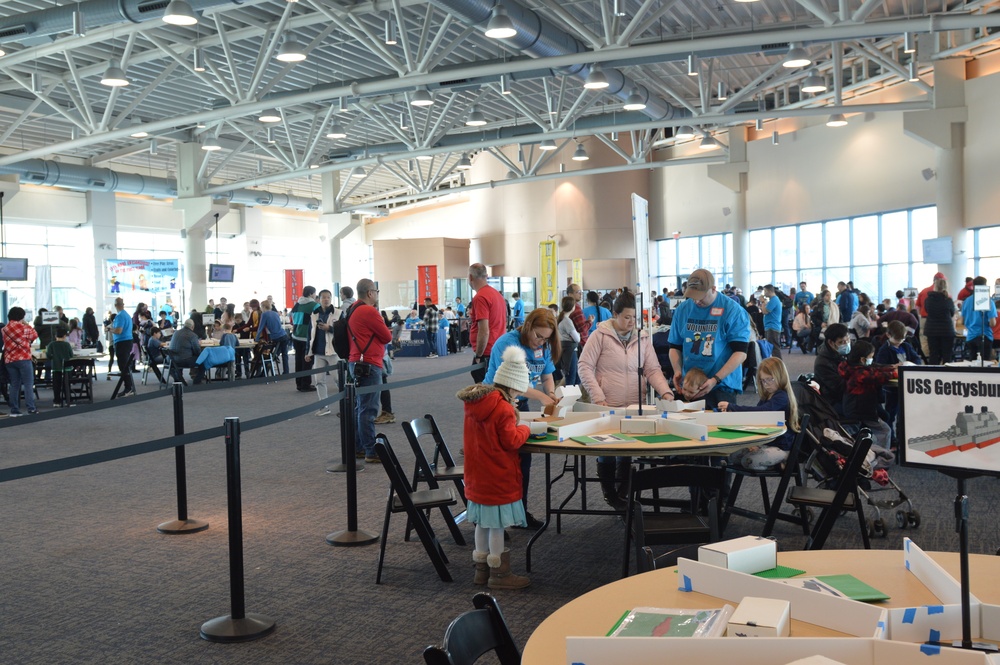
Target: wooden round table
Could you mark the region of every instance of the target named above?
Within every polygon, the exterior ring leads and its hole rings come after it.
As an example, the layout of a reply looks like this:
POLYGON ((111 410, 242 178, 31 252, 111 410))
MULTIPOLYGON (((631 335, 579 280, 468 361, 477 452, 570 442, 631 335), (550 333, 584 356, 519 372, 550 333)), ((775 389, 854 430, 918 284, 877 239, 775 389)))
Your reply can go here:
MULTIPOLYGON (((636 607, 650 607, 708 609, 721 607, 724 602, 734 603, 695 592, 678 591, 676 567, 637 575, 602 586, 571 601, 553 613, 536 628, 524 648, 521 665, 552 665, 566 662, 565 639, 569 636, 605 636, 623 613, 636 607)), ((903 550, 832 550, 783 552, 778 554, 779 564, 805 570, 805 576, 850 573, 891 597, 881 605, 887 607, 906 607, 939 604, 939 600, 914 576, 905 569, 903 550)), ((1000 603, 1000 556, 970 555, 971 592, 984 603, 1000 603)), ((842 633, 813 624, 791 620, 792 637, 848 637, 842 633)), ((929 553, 954 579, 959 579, 959 558, 957 553, 929 553)))

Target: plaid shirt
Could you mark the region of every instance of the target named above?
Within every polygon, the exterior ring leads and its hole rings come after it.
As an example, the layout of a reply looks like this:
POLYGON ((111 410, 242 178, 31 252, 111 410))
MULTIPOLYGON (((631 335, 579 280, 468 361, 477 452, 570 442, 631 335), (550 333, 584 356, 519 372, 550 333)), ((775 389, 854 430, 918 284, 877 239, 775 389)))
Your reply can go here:
POLYGON ((39 337, 34 328, 22 321, 11 321, 3 328, 2 333, 4 345, 4 359, 8 363, 27 360, 31 360, 31 343, 39 337))
POLYGON ((570 314, 570 318, 580 336, 580 342, 579 344, 581 348, 585 345, 589 336, 590 324, 584 316, 581 308, 578 303, 570 314))

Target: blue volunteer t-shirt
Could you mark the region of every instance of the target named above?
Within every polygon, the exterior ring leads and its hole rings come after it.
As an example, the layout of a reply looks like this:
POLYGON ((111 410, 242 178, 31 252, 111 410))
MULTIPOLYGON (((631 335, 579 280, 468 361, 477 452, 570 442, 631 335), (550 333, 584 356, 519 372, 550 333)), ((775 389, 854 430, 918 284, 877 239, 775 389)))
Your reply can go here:
MULTIPOLYGON (((966 340, 971 340, 983 336, 984 332, 983 323, 983 312, 975 311, 974 301, 974 297, 964 299, 961 312, 963 321, 966 328, 966 340)), ((987 321, 986 320, 985 335, 986 339, 993 340, 993 334, 992 329, 989 325, 989 319, 997 318, 997 310, 994 301, 990 299, 989 304, 989 311, 985 312, 987 321)))
MULTIPOLYGON (((729 346, 730 342, 749 342, 749 330, 750 322, 748 312, 728 297, 718 294, 711 306, 703 308, 697 306, 693 300, 688 299, 675 309, 668 340, 670 345, 682 347, 683 366, 686 371, 698 366, 709 378, 718 373, 733 353, 729 346)), ((740 366, 723 379, 722 385, 727 389, 737 392, 742 390, 742 367, 740 366)))
POLYGON ((517 300, 513 306, 512 315, 515 325, 519 326, 523 324, 524 320, 524 304, 522 300, 517 300))
POLYGON ((797 293, 794 300, 794 304, 798 306, 804 303, 809 304, 814 300, 814 294, 808 290, 804 290, 797 293))
POLYGON ((596 330, 597 325, 601 322, 608 320, 613 317, 610 310, 604 307, 600 307, 592 305, 581 309, 585 319, 587 319, 592 315, 594 319, 590 326, 589 332, 592 333, 596 330))
POLYGON ((767 311, 764 317, 764 326, 766 331, 781 331, 783 320, 783 306, 780 300, 777 296, 771 296, 766 303, 767 311))
POLYGON ((548 343, 542 349, 531 349, 520 344, 520 331, 512 330, 501 336, 495 343, 490 355, 490 360, 484 382, 491 385, 494 381, 495 374, 501 363, 504 350, 510 346, 521 346, 526 353, 530 387, 535 388, 540 381, 542 376, 554 373, 555 369, 551 359, 551 351, 548 343))
POLYGON ((121 328, 121 333, 113 335, 113 342, 116 343, 124 341, 133 341, 132 328, 133 330, 133 323, 131 317, 124 309, 116 314, 113 321, 112 328, 121 328))

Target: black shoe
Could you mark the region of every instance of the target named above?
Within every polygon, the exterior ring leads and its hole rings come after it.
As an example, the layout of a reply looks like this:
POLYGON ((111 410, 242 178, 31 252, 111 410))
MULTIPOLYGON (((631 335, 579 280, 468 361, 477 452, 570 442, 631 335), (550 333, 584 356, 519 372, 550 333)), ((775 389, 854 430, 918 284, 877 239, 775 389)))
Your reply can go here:
POLYGON ((539 520, 530 513, 526 511, 526 520, 527 526, 518 526, 516 525, 512 528, 524 529, 528 529, 537 530, 542 528, 543 522, 539 520))

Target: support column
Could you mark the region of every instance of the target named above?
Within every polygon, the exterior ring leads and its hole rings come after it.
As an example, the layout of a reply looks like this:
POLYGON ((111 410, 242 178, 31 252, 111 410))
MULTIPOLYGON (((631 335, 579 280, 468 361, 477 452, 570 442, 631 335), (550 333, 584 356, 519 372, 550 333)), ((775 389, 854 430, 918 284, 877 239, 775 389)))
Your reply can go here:
POLYGON ((264 248, 263 235, 263 210, 258 207, 242 207, 242 227, 247 259, 246 263, 252 295, 259 300, 265 299, 266 295, 262 277, 264 273, 265 261, 263 257, 264 248))
POLYGON ((745 290, 750 288, 749 252, 749 240, 747 226, 747 215, 746 196, 749 166, 746 156, 746 127, 736 127, 729 131, 729 162, 722 164, 712 164, 707 167, 708 176, 733 191, 731 230, 733 234, 733 284, 745 290))
POLYGON ((114 192, 87 192, 85 196, 86 206, 86 223, 91 229, 95 272, 94 287, 96 316, 99 321, 111 307, 113 301, 108 294, 109 290, 106 280, 105 260, 117 258, 117 237, 116 198, 114 192))
POLYGON ((954 294, 964 286, 964 278, 968 273, 967 260, 972 257, 971 248, 966 246, 966 226, 964 202, 964 147, 967 112, 964 95, 965 77, 965 59, 957 58, 934 62, 934 109, 904 113, 904 133, 935 148, 937 180, 938 237, 951 236, 953 245, 953 256, 951 265, 939 265, 938 269, 947 275, 950 292, 954 294))
MULTIPOLYGON (((336 197, 340 189, 340 171, 322 173, 321 180, 321 211, 320 220, 321 228, 325 225, 329 246, 330 273, 333 283, 344 286, 343 259, 342 254, 341 241, 362 225, 360 216, 339 212, 336 197)), ((334 294, 335 300, 339 301, 339 293, 334 294)))

